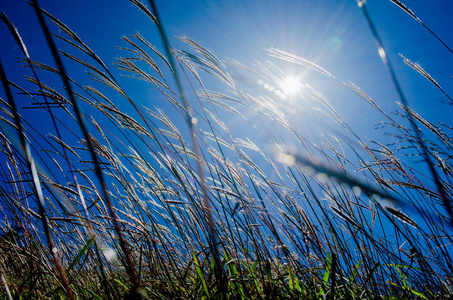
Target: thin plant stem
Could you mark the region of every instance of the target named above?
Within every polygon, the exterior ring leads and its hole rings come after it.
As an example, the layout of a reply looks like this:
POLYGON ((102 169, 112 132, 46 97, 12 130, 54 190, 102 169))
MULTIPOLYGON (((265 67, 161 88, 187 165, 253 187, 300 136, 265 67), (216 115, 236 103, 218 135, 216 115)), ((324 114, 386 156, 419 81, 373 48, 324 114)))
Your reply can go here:
POLYGON ((99 161, 94 149, 93 143, 83 118, 81 108, 75 98, 66 72, 59 54, 43 16, 41 9, 37 0, 32 0, 33 6, 47 41, 47 43, 51 51, 58 68, 61 74, 61 78, 67 90, 69 98, 74 108, 75 114, 81 130, 86 140, 88 148, 92 157, 94 164, 96 176, 100 182, 103 195, 109 209, 109 213, 112 219, 119 241, 120 247, 124 255, 126 262, 126 268, 131 281, 134 287, 134 291, 140 289, 141 285, 135 271, 126 241, 120 228, 119 221, 114 209, 114 206, 107 191, 107 184, 102 173, 99 161))
POLYGON ((190 130, 192 143, 195 154, 198 174, 200 178, 200 184, 202 189, 203 199, 203 211, 206 218, 207 225, 209 246, 214 255, 216 266, 217 275, 221 277, 223 276, 221 270, 220 256, 217 247, 217 236, 211 211, 211 206, 206 185, 203 168, 199 160, 200 148, 195 131, 195 125, 197 121, 193 116, 192 109, 184 92, 177 68, 176 64, 174 62, 170 44, 165 33, 158 11, 153 0, 149 0, 152 11, 155 17, 157 26, 162 40, 168 61, 172 69, 173 75, 180 97, 182 100, 185 110, 186 122, 190 130))
POLYGON ((37 203, 39 208, 40 216, 43 223, 45 233, 49 249, 52 256, 64 288, 68 296, 71 300, 75 300, 73 292, 66 277, 60 260, 57 255, 58 250, 53 240, 49 223, 45 209, 45 201, 35 163, 31 153, 17 109, 16 103, 15 103, 3 65, 0 60, 0 74, 3 86, 7 96, 8 102, 11 107, 11 110, 13 114, 15 124, 18 132, 22 150, 25 157, 32 176, 34 189, 38 199, 37 203))
POLYGON ((441 182, 441 178, 435 168, 426 146, 421 135, 421 132, 418 127, 413 116, 409 111, 409 104, 395 73, 394 69, 387 55, 376 28, 369 14, 364 0, 358 0, 359 7, 361 7, 365 17, 374 37, 380 57, 390 74, 392 80, 402 104, 405 108, 406 114, 416 138, 416 141, 421 148, 423 157, 432 175, 442 201, 449 216, 450 223, 453 227, 453 211, 450 198, 448 196, 441 182))

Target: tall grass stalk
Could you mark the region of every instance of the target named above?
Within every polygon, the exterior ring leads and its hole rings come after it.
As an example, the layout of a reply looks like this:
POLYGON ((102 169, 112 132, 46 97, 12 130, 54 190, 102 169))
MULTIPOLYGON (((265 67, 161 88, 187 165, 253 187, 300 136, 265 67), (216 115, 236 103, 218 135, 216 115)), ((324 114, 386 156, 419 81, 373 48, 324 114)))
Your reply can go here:
MULTIPOLYGON (((195 157, 200 157, 200 152, 198 140, 195 131, 194 127, 198 120, 193 116, 193 112, 185 94, 181 83, 181 79, 178 73, 178 70, 174 62, 173 56, 169 42, 165 32, 155 4, 153 0, 149 0, 150 5, 155 17, 155 22, 157 26, 164 45, 166 56, 172 70, 176 85, 186 113, 186 122, 189 129, 192 142, 192 147, 194 150, 195 157)), ((223 283, 223 274, 219 253, 217 247, 217 236, 211 212, 211 205, 209 199, 208 193, 201 161, 196 160, 198 175, 200 178, 200 182, 202 190, 203 200, 203 210, 207 220, 207 230, 209 233, 208 239, 209 247, 213 253, 216 265, 215 270, 219 281, 223 283)))
POLYGON ((77 120, 86 142, 92 158, 95 170, 95 173, 101 185, 101 190, 103 193, 103 197, 107 203, 112 220, 119 239, 119 244, 123 252, 125 258, 128 274, 135 290, 140 289, 140 284, 135 272, 135 268, 132 262, 127 245, 120 228, 118 219, 109 195, 107 191, 107 188, 97 155, 95 152, 94 146, 82 115, 81 109, 75 97, 69 80, 59 54, 46 23, 40 7, 37 0, 33 0, 32 4, 34 8, 40 24, 46 38, 47 43, 51 51, 61 77, 68 94, 68 96, 73 107, 77 120))
MULTIPOLYGON (((129 0, 149 18, 162 43, 139 33, 124 37, 115 64, 106 63, 70 28, 33 0, 32 5, 37 15, 56 66, 37 60, 11 19, 1 16, 22 53, 17 69, 25 75, 23 81, 11 82, 0 63, 0 74, 6 99, 0 98, 0 159, 5 162, 0 165, 0 229, 0 268, 3 289, 0 298, 71 299, 453 299, 452 222, 449 200, 453 187, 451 124, 435 124, 408 106, 390 62, 384 60, 400 94, 399 113, 387 113, 366 92, 305 58, 276 48, 267 50, 274 61, 256 62, 250 66, 234 60, 222 61, 206 48, 188 37, 180 36, 181 50, 172 49, 154 1, 148 6, 136 0, 129 0), (282 61, 318 72, 352 91, 386 122, 397 144, 386 145, 381 141, 365 141, 343 118, 323 93, 301 82, 296 95, 286 95, 281 88, 286 76, 280 65, 282 61), (153 97, 165 103, 155 107, 138 99, 127 89, 138 82, 153 87, 153 97), (411 156, 422 157, 431 170, 438 190, 430 189, 431 179, 420 171, 411 156), (51 124, 48 131, 27 110, 48 116, 51 124), (86 78, 75 74, 78 69, 86 71, 86 78), (305 102, 301 107, 291 97, 305 102)), ((447 91, 417 64, 403 61, 423 76, 449 99, 447 91)), ((381 53, 385 59, 385 53, 366 7, 362 6, 381 53)))
MULTIPOLYGON (((414 118, 410 113, 406 113, 410 122, 412 129, 415 134, 415 140, 422 150, 422 155, 428 166, 433 177, 433 179, 437 187, 439 195, 441 196, 443 203, 449 215, 449 217, 453 226, 453 212, 450 199, 447 194, 444 187, 440 181, 440 177, 435 168, 432 160, 423 141, 422 137, 414 118)), ((369 25, 377 45, 379 54, 391 77, 403 106, 406 112, 408 110, 409 104, 407 99, 399 83, 392 65, 387 56, 380 38, 368 12, 366 8, 365 1, 358 0, 359 6, 362 10, 369 25)))

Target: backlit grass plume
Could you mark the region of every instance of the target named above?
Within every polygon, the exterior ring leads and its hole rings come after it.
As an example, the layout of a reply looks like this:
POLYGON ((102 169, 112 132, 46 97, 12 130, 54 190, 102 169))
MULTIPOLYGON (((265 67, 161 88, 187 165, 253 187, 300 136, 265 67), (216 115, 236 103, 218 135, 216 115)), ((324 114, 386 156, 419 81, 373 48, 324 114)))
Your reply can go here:
MULTIPOLYGON (((0 189, 0 259, 1 299, 399 299, 452 299, 453 280, 451 198, 453 181, 451 124, 434 123, 412 108, 401 92, 398 106, 403 112, 387 113, 363 90, 299 55, 276 48, 267 49, 272 61, 245 63, 232 59, 224 61, 193 39, 182 35, 174 44, 165 33, 165 20, 160 18, 157 4, 129 0, 150 19, 148 26, 158 33, 153 36, 137 32, 123 37, 115 62, 105 62, 73 30, 33 0, 30 9, 34 9, 45 38, 42 42, 55 62, 37 60, 11 19, 2 13, 1 19, 22 53, 16 68, 24 77, 15 83, 0 64, 2 85, 0 123, 1 184, 0 189), (316 71, 355 93, 380 116, 395 140, 391 145, 365 139, 352 129, 322 92, 304 83, 288 80, 282 65, 287 63, 316 71), (421 159, 429 172, 421 173, 413 158, 421 159), (144 88, 141 97, 127 85, 132 82, 137 90, 144 88), (151 98, 162 102, 156 105, 146 102, 151 98), (303 107, 293 99, 303 99, 303 107), (73 74, 82 70, 85 77, 73 74)), ((364 4, 360 2, 380 53, 399 91, 398 77, 386 59, 384 47, 364 4)), ((445 89, 419 65, 403 57, 404 62, 427 79, 451 101, 445 89)), ((422 24, 416 16, 399 1, 392 1, 422 24)))

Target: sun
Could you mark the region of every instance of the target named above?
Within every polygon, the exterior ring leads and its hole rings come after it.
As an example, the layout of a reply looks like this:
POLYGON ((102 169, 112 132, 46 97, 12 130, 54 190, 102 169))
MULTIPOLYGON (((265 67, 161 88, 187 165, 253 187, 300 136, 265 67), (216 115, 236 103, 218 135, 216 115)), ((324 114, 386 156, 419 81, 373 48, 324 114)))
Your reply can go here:
POLYGON ((300 83, 298 79, 294 77, 288 77, 281 83, 281 87, 283 91, 286 95, 291 96, 295 94, 299 91, 300 83))

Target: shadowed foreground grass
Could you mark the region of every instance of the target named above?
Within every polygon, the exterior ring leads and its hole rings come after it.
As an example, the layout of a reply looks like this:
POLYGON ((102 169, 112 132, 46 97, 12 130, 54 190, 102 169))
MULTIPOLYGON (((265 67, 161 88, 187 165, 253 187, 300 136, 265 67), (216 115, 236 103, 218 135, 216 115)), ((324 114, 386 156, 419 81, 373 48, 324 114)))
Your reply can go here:
MULTIPOLYGON (((180 37, 187 50, 171 49, 153 1, 149 7, 135 0, 129 0, 150 17, 164 43, 163 51, 157 50, 162 40, 150 41, 138 33, 122 38, 127 45, 113 67, 105 63, 72 30, 32 1, 52 55, 56 66, 35 61, 11 21, 3 14, 2 21, 10 30, 23 54, 17 67, 25 76, 23 82, 11 82, 1 67, 1 78, 5 93, 1 99, 1 175, 0 196, 2 231, 0 238, 1 299, 124 299, 428 299, 452 299, 452 221, 449 215, 453 168, 449 160, 453 148, 450 125, 430 122, 409 107, 402 94, 399 113, 387 114, 361 88, 342 80, 306 59, 278 49, 267 49, 271 57, 316 71, 342 84, 371 105, 382 118, 398 146, 365 141, 351 129, 321 92, 301 82, 296 95, 288 95, 280 88, 287 77, 275 62, 256 62, 252 68, 233 60, 222 62, 210 51, 187 37, 180 37), (132 96, 123 85, 140 79, 147 90, 153 85, 154 98, 165 103, 153 108, 132 96), (86 70, 86 78, 73 79, 63 66, 86 70), (411 157, 423 160, 430 170, 424 175, 411 157), (214 78, 223 85, 210 90, 214 78), (130 78, 116 78, 117 72, 130 78), (38 119, 25 109, 33 109, 38 119)), ((451 100, 444 90, 419 65, 404 58, 404 62, 431 81, 451 100)), ((420 22, 402 3, 392 1, 420 22)))

